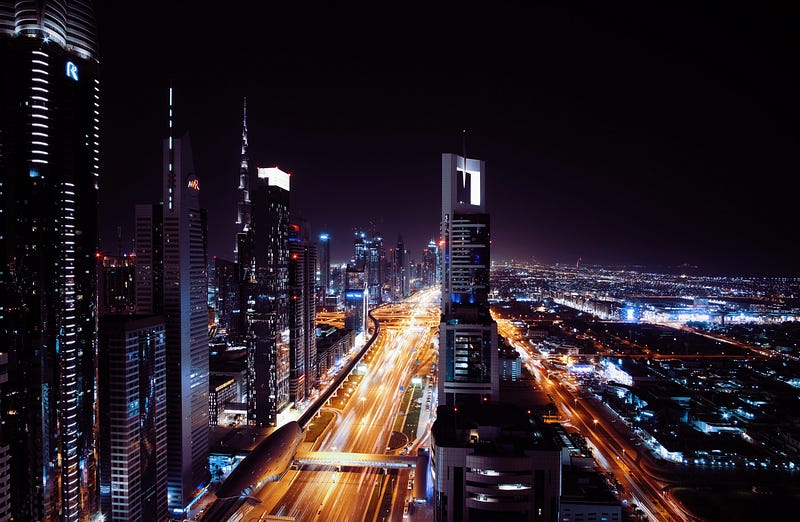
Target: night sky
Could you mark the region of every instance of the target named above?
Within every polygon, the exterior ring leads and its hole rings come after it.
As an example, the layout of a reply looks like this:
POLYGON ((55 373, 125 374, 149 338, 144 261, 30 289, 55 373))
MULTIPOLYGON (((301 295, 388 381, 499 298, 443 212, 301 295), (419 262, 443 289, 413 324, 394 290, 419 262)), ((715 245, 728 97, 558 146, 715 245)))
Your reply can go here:
POLYGON ((463 153, 486 162, 488 207, 492 217, 492 260, 534 260, 547 263, 670 266, 686 263, 707 274, 800 275, 797 177, 799 173, 797 50, 797 17, 754 4, 683 8, 615 4, 580 9, 551 6, 528 7, 523 11, 465 12, 446 16, 368 15, 345 11, 291 13, 249 7, 260 3, 230 1, 223 5, 192 2, 191 9, 158 2, 105 2, 97 6, 103 97, 102 175, 100 192, 101 242, 106 252, 131 251, 134 205, 161 199, 161 139, 166 136, 168 85, 174 87, 176 127, 190 131, 203 206, 210 212, 209 255, 233 259, 243 97, 247 97, 250 166, 277 166, 292 174, 292 210, 308 219, 313 233, 330 232, 334 262, 350 258, 354 230, 377 231, 392 248, 401 234, 412 258, 419 261, 422 248, 438 234, 441 200, 441 153, 463 153))

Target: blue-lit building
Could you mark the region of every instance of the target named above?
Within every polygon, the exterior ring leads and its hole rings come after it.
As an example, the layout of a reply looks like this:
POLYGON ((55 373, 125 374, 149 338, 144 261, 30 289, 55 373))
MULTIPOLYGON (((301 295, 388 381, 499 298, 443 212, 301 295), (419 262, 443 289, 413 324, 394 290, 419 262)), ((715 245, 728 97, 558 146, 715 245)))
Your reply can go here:
POLYGON ((164 316, 166 337, 166 379, 167 401, 167 482, 170 516, 182 517, 188 504, 199 494, 210 479, 208 463, 208 390, 209 368, 208 329, 207 219, 206 212, 199 204, 201 185, 195 171, 189 134, 185 132, 181 138, 173 138, 172 88, 169 92, 169 135, 163 142, 163 201, 152 205, 136 205, 136 290, 137 312, 143 314, 160 314, 164 316))
POLYGON ((330 235, 326 233, 319 234, 318 244, 319 264, 319 273, 317 285, 318 291, 318 303, 324 307, 326 303, 325 300, 328 295, 333 292, 331 280, 330 239, 330 235))
POLYGON ((99 440, 99 476, 101 507, 105 520, 116 521, 140 520, 163 521, 168 520, 167 501, 167 428, 165 327, 163 316, 110 315, 100 319, 99 327, 99 361, 98 384, 100 433, 99 440))
POLYGON ((0 148, 0 350, 0 354, 7 354, 9 371, 0 402, 1 448, 8 447, 10 477, 3 487, 10 495, 10 513, 14 520, 84 520, 98 513, 95 410, 96 338, 96 255, 98 247, 98 187, 100 175, 100 100, 99 61, 95 15, 91 1, 4 1, 0 1, 0 148))
POLYGON ((352 330, 358 335, 364 331, 368 315, 369 295, 369 291, 366 284, 367 278, 366 274, 363 270, 356 267, 347 267, 346 274, 344 296, 345 315, 344 320, 345 328, 352 330))
POLYGON ((490 262, 490 221, 486 206, 485 189, 485 165, 483 161, 446 153, 442 157, 442 204, 441 235, 443 242, 441 258, 442 268, 442 318, 440 326, 439 354, 440 368, 438 391, 440 404, 457 406, 462 403, 496 400, 499 392, 499 374, 497 325, 491 317, 488 303, 490 262))

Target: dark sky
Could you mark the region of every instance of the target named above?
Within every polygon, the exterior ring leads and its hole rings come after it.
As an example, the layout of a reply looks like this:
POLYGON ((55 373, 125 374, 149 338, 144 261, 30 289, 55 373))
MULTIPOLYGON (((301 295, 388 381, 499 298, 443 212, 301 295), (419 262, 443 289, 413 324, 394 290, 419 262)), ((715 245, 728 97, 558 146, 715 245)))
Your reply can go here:
POLYGON ((209 254, 231 259, 234 240, 243 96, 247 98, 251 166, 278 166, 292 174, 292 208, 310 221, 312 231, 331 233, 333 260, 342 262, 351 255, 353 231, 375 229, 391 247, 401 234, 413 259, 439 231, 442 152, 462 152, 462 129, 466 129, 466 155, 486 161, 488 206, 492 217, 492 258, 592 264, 698 265, 703 272, 737 274, 800 274, 797 200, 798 146, 797 16, 755 5, 678 8, 604 3, 597 7, 530 6, 521 11, 467 12, 454 15, 367 15, 344 11, 289 13, 250 6, 262 3, 230 1, 224 4, 158 7, 162 2, 104 3, 97 7, 103 84, 103 175, 100 188, 103 247, 115 251, 117 226, 121 227, 125 249, 131 244, 134 204, 158 201, 161 188, 161 140, 166 134, 168 84, 174 84, 176 126, 190 132, 203 205, 210 212, 209 254))

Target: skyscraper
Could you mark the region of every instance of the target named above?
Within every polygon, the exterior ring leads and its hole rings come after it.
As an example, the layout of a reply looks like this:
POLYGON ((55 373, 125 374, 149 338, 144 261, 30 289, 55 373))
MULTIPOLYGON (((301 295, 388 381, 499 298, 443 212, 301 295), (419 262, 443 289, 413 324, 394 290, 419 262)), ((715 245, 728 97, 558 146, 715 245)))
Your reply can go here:
POLYGON ((438 281, 437 275, 438 269, 438 247, 435 241, 431 240, 425 249, 423 249, 421 273, 420 276, 422 278, 424 286, 431 287, 435 285, 438 281))
POLYGON ((316 308, 315 281, 317 255, 316 244, 309 240, 309 226, 307 221, 298 217, 293 217, 290 224, 289 237, 289 284, 290 288, 289 311, 290 345, 290 399, 294 404, 307 398, 316 382, 316 339, 315 330, 316 308))
POLYGON ((250 197, 250 174, 248 150, 248 145, 246 115, 246 97, 243 103, 243 120, 242 137, 240 161, 239 189, 240 197, 237 206, 237 219, 238 231, 247 230, 251 222, 251 215, 252 207, 250 197))
POLYGON ((28 2, 4 0, 0 2, 0 90, 0 249, 0 353, 8 354, 9 371, 0 409, 1 446, 9 445, 11 458, 10 477, 11 512, 15 520, 84 520, 97 513, 95 395, 96 349, 96 272, 100 105, 99 63, 94 12, 91 1, 28 2))
POLYGON ((242 300, 246 312, 249 384, 248 422, 257 426, 277 426, 277 414, 289 404, 289 373, 290 365, 288 308, 289 290, 288 286, 289 254, 288 244, 290 175, 276 168, 259 168, 257 184, 252 193, 251 240, 248 247, 251 252, 250 259, 240 261, 248 269, 243 281, 242 300))
POLYGON ((331 289, 330 245, 330 236, 326 233, 319 234, 319 279, 318 286, 319 290, 318 301, 320 305, 325 306, 325 299, 331 289))
POLYGON ((392 294, 393 300, 398 301, 410 295, 410 270, 408 256, 402 236, 399 235, 396 249, 394 251, 392 266, 393 267, 392 286, 392 294))
POLYGON ((353 330, 357 336, 367 328, 369 304, 369 290, 367 286, 367 274, 363 269, 356 266, 347 266, 345 276, 344 303, 344 324, 345 328, 353 330))
POLYGON ((207 287, 207 239, 205 210, 199 207, 200 181, 195 172, 189 135, 185 133, 181 138, 173 138, 172 88, 169 92, 169 135, 163 142, 163 201, 156 205, 138 205, 136 219, 136 247, 137 263, 142 262, 142 268, 137 270, 137 310, 141 313, 160 313, 164 315, 166 339, 167 432, 167 481, 169 513, 180 517, 186 507, 208 481, 208 383, 209 373, 207 287))
POLYGON ((366 264, 365 269, 367 276, 367 283, 369 294, 369 304, 372 306, 382 304, 382 297, 383 277, 385 270, 386 257, 382 238, 378 235, 373 235, 367 242, 366 264))
POLYGON ((485 186, 485 165, 483 161, 446 153, 442 157, 442 203, 441 234, 443 245, 441 257, 442 269, 441 307, 442 311, 439 347, 440 374, 438 392, 440 404, 453 405, 497 399, 499 387, 497 326, 491 317, 488 303, 490 260, 490 220, 486 209, 485 186))
POLYGON ((167 435, 165 327, 162 316, 111 315, 101 318, 99 329, 99 376, 98 383, 100 431, 99 445, 101 508, 107 520, 118 521, 141 520, 164 522, 167 518, 167 435))

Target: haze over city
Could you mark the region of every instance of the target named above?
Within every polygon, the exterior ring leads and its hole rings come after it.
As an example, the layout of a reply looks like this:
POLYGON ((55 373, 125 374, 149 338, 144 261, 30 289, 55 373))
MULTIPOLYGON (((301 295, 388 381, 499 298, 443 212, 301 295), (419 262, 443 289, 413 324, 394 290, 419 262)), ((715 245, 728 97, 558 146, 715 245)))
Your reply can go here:
POLYGON ((758 9, 627 5, 576 7, 539 5, 490 13, 463 11, 439 16, 379 15, 326 11, 298 14, 233 2, 224 9, 145 2, 123 11, 110 4, 97 6, 103 85, 103 166, 109 174, 100 184, 103 249, 117 252, 117 227, 121 227, 123 251, 132 247, 132 205, 159 198, 161 140, 166 134, 168 85, 175 87, 175 128, 189 131, 194 145, 195 165, 202 184, 201 205, 209 210, 209 254, 231 260, 243 103, 246 96, 250 154, 254 166, 277 166, 292 174, 292 205, 317 231, 330 233, 334 262, 349 260, 354 231, 376 232, 393 244, 401 234, 413 257, 439 233, 439 157, 442 152, 464 153, 487 161, 487 199, 493 222, 492 259, 615 265, 694 266, 697 273, 750 274, 795 274, 800 263, 789 182, 798 171, 797 82, 785 60, 797 48, 790 17, 765 5, 758 9))

